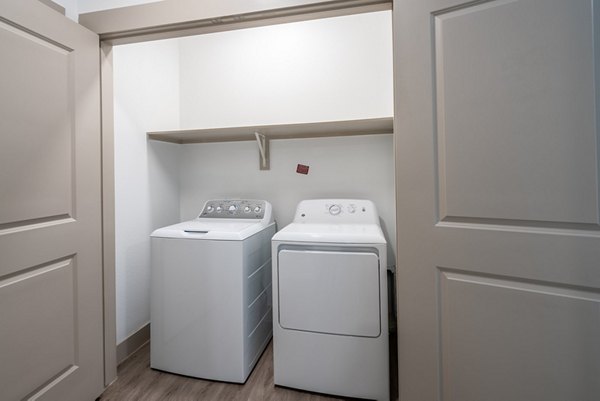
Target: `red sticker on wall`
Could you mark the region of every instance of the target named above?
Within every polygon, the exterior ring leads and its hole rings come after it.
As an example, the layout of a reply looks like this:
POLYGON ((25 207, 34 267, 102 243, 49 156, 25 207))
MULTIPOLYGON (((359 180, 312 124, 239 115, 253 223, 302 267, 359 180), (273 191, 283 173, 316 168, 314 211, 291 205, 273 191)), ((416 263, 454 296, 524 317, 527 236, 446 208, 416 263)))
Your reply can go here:
POLYGON ((309 166, 301 164, 298 164, 297 167, 296 172, 300 174, 304 174, 307 175, 309 171, 309 166))

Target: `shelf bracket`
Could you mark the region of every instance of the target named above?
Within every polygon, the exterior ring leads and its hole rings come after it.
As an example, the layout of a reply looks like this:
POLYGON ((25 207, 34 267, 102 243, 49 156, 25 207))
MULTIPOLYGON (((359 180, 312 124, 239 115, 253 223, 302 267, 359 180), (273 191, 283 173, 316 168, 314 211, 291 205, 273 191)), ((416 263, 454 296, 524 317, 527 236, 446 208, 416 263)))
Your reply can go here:
POLYGON ((260 170, 269 170, 270 166, 269 167, 270 162, 269 157, 269 140, 262 134, 255 132, 255 136, 257 143, 259 151, 259 164, 260 170))

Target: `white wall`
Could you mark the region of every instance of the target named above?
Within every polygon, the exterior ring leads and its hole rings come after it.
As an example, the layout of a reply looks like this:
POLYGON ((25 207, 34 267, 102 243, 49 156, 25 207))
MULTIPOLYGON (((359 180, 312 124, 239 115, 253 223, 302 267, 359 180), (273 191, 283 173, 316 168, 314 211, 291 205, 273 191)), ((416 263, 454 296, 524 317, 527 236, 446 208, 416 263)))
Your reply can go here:
POLYGON ((257 145, 252 142, 239 142, 183 145, 181 163, 181 216, 183 220, 190 219, 197 215, 205 200, 213 198, 245 198, 266 199, 272 203, 276 220, 280 229, 291 222, 298 202, 303 199, 326 198, 348 198, 369 199, 375 202, 380 215, 383 229, 389 242, 388 265, 394 264, 395 234, 395 203, 392 135, 366 136, 284 140, 271 141, 270 171, 259 171, 257 145), (309 175, 296 174, 297 163, 310 165, 309 175))
POLYGON ((69 18, 77 22, 78 20, 78 0, 51 0, 55 3, 61 6, 65 9, 65 15, 69 18))
POLYGON ((146 140, 146 131, 177 128, 179 123, 179 79, 178 44, 174 40, 114 47, 115 135, 116 295, 117 329, 118 344, 149 321, 149 295, 150 261, 149 235, 155 228, 179 222, 179 145, 146 140))
POLYGON ((65 8, 65 15, 69 18, 77 22, 80 14, 108 9, 118 8, 133 5, 156 2, 162 0, 51 0, 55 3, 60 5, 65 8))
MULTIPOLYGON (((181 128, 198 128, 370 118, 393 115, 392 53, 391 12, 372 13, 218 33, 182 39, 180 44, 181 108, 181 128)), ((392 135, 377 136, 271 141, 271 171, 259 171, 256 144, 252 142, 188 145, 182 146, 181 212, 182 219, 193 218, 199 211, 204 201, 210 198, 249 197, 263 198, 272 202, 280 228, 290 223, 297 204, 302 199, 332 197, 364 198, 373 200, 377 204, 390 245, 390 264, 394 264, 395 234, 395 199, 393 173, 394 169, 392 135), (309 176, 295 173, 297 163, 310 165, 309 176)))
POLYGON ((271 123, 288 123, 393 116, 392 52, 391 11, 355 15, 203 35, 181 39, 181 128, 237 126, 271 123))
POLYGON ((78 7, 78 11, 80 14, 102 10, 109 9, 117 8, 134 5, 156 2, 161 0, 77 0, 78 7))

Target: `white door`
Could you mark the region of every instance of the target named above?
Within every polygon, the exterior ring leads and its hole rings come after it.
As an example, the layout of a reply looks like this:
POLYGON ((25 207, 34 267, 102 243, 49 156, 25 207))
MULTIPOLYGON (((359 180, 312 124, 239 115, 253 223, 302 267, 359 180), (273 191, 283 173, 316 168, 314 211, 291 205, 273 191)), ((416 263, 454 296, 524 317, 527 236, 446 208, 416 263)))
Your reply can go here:
POLYGON ((0 399, 8 401, 24 399, 74 401, 94 400, 103 390, 103 354, 100 173, 99 47, 96 35, 35 0, 1 0, 0 5, 0 342, 0 399))
POLYGON ((399 391, 401 401, 597 401, 600 397, 600 260, 598 124, 599 74, 599 2, 590 0, 504 0, 482 1, 432 0, 394 1, 395 79, 396 108, 395 113, 398 215, 399 391))

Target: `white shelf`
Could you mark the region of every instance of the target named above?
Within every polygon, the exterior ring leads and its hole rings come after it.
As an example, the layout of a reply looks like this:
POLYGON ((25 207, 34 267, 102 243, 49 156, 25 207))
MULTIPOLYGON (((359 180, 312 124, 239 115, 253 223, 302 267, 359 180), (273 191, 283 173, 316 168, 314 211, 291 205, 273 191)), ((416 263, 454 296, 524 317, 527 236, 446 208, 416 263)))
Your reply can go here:
POLYGON ((393 134, 393 117, 387 118, 381 118, 354 120, 320 122, 312 123, 284 124, 238 127, 215 128, 148 132, 147 134, 149 139, 182 144, 195 143, 242 141, 254 141, 256 137, 255 133, 263 134, 268 140, 280 139, 307 138, 360 135, 393 134))

